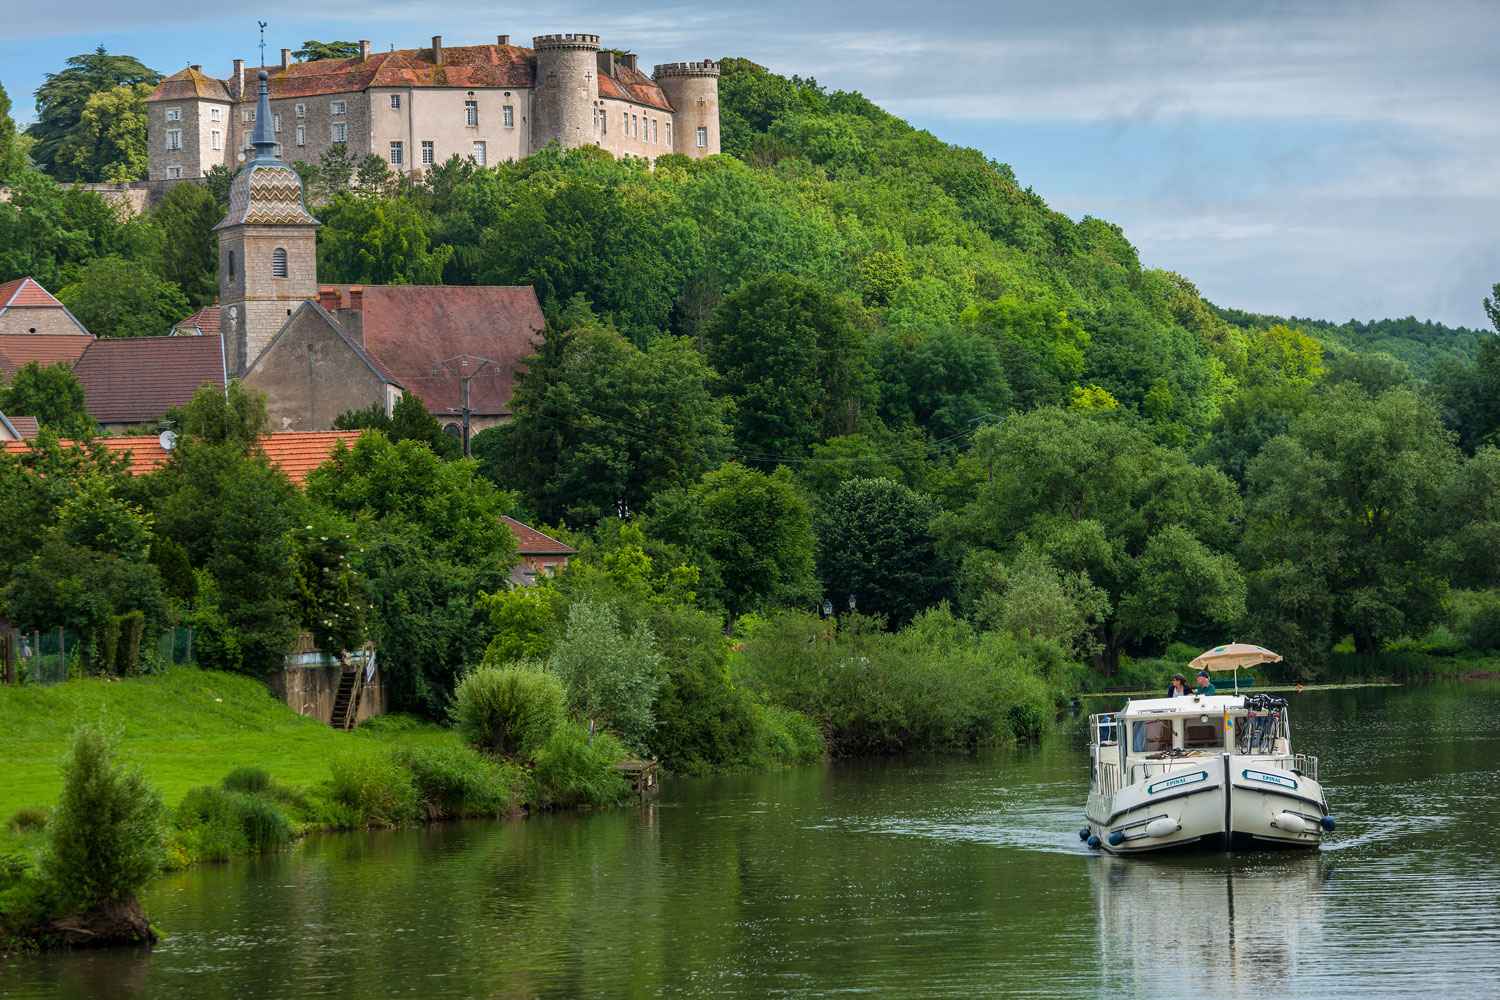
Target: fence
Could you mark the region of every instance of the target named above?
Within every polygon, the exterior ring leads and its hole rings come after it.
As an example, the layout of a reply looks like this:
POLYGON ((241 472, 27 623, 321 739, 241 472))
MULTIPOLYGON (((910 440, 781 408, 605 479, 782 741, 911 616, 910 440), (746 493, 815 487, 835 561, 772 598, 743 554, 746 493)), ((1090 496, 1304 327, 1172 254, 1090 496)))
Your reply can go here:
MULTIPOLYGON (((51 685, 85 676, 92 671, 89 664, 84 663, 78 635, 70 629, 56 629, 46 632, 23 633, 12 629, 0 636, 0 683, 14 685, 51 685)), ((142 645, 142 654, 151 648, 157 653, 153 664, 143 654, 140 665, 144 673, 154 665, 177 665, 193 662, 193 628, 183 627, 168 630, 154 640, 146 639, 142 645)))

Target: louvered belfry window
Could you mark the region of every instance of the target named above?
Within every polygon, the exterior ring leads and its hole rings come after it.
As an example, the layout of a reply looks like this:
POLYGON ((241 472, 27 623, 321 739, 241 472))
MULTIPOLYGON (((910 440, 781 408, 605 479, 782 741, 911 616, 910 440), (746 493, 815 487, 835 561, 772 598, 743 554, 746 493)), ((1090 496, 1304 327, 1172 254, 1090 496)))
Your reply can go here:
POLYGON ((273 251, 272 262, 272 267, 273 277, 278 278, 286 278, 288 275, 288 258, 287 251, 283 248, 277 248, 273 251))

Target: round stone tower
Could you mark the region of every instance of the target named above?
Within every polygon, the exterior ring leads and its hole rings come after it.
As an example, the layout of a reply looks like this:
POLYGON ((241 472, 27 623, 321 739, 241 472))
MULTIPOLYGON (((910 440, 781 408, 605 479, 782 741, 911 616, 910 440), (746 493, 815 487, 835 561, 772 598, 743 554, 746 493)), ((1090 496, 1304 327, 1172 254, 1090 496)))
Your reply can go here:
POLYGON ((536 78, 532 101, 531 135, 533 152, 556 140, 564 150, 596 142, 593 123, 593 108, 598 95, 597 73, 599 35, 579 33, 538 36, 532 40, 536 55, 536 78))
POLYGON ((711 60, 699 62, 674 63, 655 65, 653 78, 673 108, 676 134, 672 151, 697 158, 721 152, 717 82, 720 72, 719 65, 711 60))

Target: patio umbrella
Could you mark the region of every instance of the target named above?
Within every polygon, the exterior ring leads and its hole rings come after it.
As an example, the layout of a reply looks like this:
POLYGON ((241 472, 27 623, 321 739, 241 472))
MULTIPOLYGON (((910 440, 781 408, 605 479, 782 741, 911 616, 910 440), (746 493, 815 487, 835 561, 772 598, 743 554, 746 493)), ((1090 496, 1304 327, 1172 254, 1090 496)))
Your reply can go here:
POLYGON ((1201 654, 1190 662, 1190 667, 1212 671, 1229 670, 1261 663, 1283 661, 1281 655, 1259 646, 1241 643, 1232 643, 1208 650, 1201 654))

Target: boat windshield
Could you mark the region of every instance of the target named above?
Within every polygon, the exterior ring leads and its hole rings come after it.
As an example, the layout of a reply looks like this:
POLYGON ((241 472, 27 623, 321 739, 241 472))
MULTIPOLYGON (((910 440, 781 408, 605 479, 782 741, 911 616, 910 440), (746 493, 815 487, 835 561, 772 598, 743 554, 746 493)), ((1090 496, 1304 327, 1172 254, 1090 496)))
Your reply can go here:
POLYGON ((1173 745, 1173 722, 1169 719, 1154 719, 1143 721, 1137 721, 1132 724, 1132 753, 1142 753, 1171 749, 1173 745))

